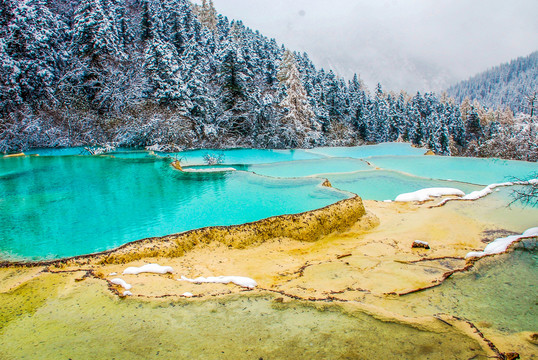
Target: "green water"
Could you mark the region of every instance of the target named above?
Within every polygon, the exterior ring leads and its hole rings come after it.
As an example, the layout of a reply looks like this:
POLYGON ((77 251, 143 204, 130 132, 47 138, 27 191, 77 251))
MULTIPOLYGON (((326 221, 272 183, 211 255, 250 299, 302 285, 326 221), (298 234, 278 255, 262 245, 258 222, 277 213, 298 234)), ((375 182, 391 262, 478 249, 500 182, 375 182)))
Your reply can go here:
POLYGON ((535 246, 533 249, 523 250, 519 249, 511 253, 479 261, 471 271, 451 277, 439 287, 423 292, 407 296, 406 301, 417 304, 428 304, 437 312, 447 313, 465 318, 475 323, 482 322, 488 323, 496 329, 509 333, 525 331, 538 332, 538 250, 535 246))
POLYGON ((270 296, 238 296, 202 301, 163 301, 145 302, 134 299, 121 300, 105 293, 104 284, 90 280, 77 284, 59 296, 55 296, 58 279, 51 277, 38 280, 39 284, 31 285, 0 295, 0 303, 17 299, 17 303, 2 313, 0 307, 0 353, 3 359, 243 359, 467 359, 485 355, 477 342, 438 322, 435 329, 419 328, 388 321, 382 321, 359 311, 347 312, 332 304, 311 304, 297 301, 278 303, 270 296), (20 307, 36 297, 45 297, 47 301, 32 301, 28 307, 20 307), (9 316, 13 309, 19 315, 9 316))
POLYGON ((240 224, 276 215, 301 212, 322 207, 347 197, 344 193, 321 187, 319 179, 279 180, 260 177, 246 172, 231 172, 211 174, 189 174, 176 171, 169 166, 169 161, 155 158, 122 159, 103 157, 62 156, 58 157, 31 157, 0 159, 0 248, 4 256, 19 258, 57 258, 90 253, 109 249, 141 238, 165 235, 206 226, 240 224))

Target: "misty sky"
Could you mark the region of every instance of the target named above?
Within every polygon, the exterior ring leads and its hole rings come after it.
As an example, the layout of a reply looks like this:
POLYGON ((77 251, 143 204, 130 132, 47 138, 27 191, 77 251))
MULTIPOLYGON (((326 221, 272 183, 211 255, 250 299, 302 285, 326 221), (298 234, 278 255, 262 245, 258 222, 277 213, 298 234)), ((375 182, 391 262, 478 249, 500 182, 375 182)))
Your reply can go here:
POLYGON ((232 19, 240 19, 247 26, 277 40, 293 50, 306 51, 317 66, 332 70, 349 79, 356 71, 372 90, 377 82, 381 82, 385 89, 396 90, 405 89, 411 92, 443 89, 451 84, 494 66, 520 56, 525 56, 538 49, 538 0, 213 0, 217 11, 232 19))

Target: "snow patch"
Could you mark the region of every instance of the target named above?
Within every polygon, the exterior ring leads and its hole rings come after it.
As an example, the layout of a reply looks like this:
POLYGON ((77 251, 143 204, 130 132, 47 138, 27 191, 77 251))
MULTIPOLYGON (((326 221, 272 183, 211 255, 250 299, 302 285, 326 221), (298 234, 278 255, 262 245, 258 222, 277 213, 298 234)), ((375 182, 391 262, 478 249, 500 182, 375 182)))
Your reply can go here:
POLYGON ((247 277, 233 276, 229 276, 207 277, 208 278, 203 277, 199 277, 194 279, 190 279, 182 275, 180 280, 196 283, 219 283, 224 284, 233 283, 239 286, 247 288, 255 288, 257 285, 256 281, 252 279, 247 277))
POLYGON ((122 279, 118 278, 115 278, 110 281, 113 284, 121 286, 126 290, 130 290, 132 287, 131 285, 127 283, 122 279))
POLYGON ((129 291, 127 290, 123 292, 123 296, 130 296, 134 295, 129 291))
POLYGON ((162 274, 171 273, 173 272, 173 268, 169 266, 161 266, 157 264, 147 264, 140 267, 129 267, 123 271, 123 274, 131 274, 136 275, 142 273, 151 273, 162 274))
POLYGON ((465 195, 460 198, 455 198, 445 199, 440 202, 435 206, 437 207, 441 206, 445 204, 450 201, 459 200, 469 200, 473 201, 484 197, 490 194, 494 191, 500 191, 496 188, 503 187, 519 185, 534 185, 538 184, 538 179, 532 179, 528 181, 516 181, 512 182, 496 183, 488 185, 484 189, 475 191, 465 195))
POLYGON ((187 297, 189 298, 194 296, 193 294, 189 292, 186 292, 184 293, 180 296, 187 297))
POLYGON ((222 168, 216 168, 196 169, 183 169, 183 172, 192 173, 212 173, 225 172, 236 171, 236 169, 231 167, 224 167, 222 168))
POLYGON ((118 274, 115 272, 113 272, 108 275, 110 276, 115 276, 118 274))
POLYGON ((489 255, 504 253, 512 243, 521 239, 534 237, 538 237, 538 227, 534 227, 527 230, 520 235, 513 235, 502 238, 498 238, 486 246, 483 251, 479 251, 469 252, 464 258, 481 257, 489 255))
POLYGON ((465 196, 465 193, 458 189, 452 188, 426 188, 414 192, 401 194, 396 197, 395 201, 403 202, 420 201, 424 201, 428 200, 433 197, 437 197, 450 195, 459 196, 465 196))
POLYGON ((472 192, 468 194, 461 198, 463 200, 476 200, 480 198, 484 197, 492 193, 495 188, 499 187, 512 186, 515 184, 512 182, 504 182, 506 183, 491 184, 484 188, 484 189, 472 192))

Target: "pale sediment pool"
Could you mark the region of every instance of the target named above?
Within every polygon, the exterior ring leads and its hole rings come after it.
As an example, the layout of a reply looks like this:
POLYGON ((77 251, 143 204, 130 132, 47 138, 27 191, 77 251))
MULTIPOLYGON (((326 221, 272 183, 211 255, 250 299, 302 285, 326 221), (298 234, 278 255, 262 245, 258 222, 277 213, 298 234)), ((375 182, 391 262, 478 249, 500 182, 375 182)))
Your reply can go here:
POLYGON ((311 153, 331 157, 348 157, 360 159, 368 158, 374 156, 396 156, 423 155, 427 152, 427 148, 420 148, 414 147, 407 143, 383 143, 379 144, 350 147, 322 147, 306 150, 311 153))
POLYGON ((433 156, 385 156, 381 157, 373 157, 369 159, 372 164, 383 169, 399 171, 422 177, 446 180, 451 180, 476 184, 486 185, 514 180, 514 178, 526 179, 534 173, 538 173, 538 163, 489 158, 485 159, 481 158, 468 158, 433 156))
POLYGON ((147 237, 160 236, 208 226, 240 224, 282 214, 298 213, 323 207, 350 196, 333 189, 321 187, 319 179, 278 180, 261 177, 245 172, 197 173, 182 173, 170 167, 169 160, 155 158, 121 159, 99 156, 59 156, 55 157, 28 157, 0 159, 0 249, 4 257, 33 259, 58 258, 86 254, 113 248, 129 242, 147 237))
POLYGON ((373 168, 364 161, 359 159, 345 158, 327 158, 323 159, 309 160, 287 162, 282 162, 271 164, 250 165, 247 170, 257 174, 274 177, 285 177, 289 178, 302 177, 306 177, 316 175, 324 175, 335 173, 346 173, 372 169, 373 168))
POLYGON ((429 291, 410 295, 405 299, 411 303, 420 303, 427 304, 434 311, 448 313, 471 320, 475 324, 494 328, 501 332, 508 333, 527 331, 534 332, 538 331, 538 306, 537 302, 538 286, 538 249, 535 245, 533 249, 517 249, 512 252, 480 261, 468 272, 456 275, 448 279, 440 286, 429 291))
POLYGON ((445 187, 456 188, 466 193, 481 189, 483 186, 460 182, 431 179, 407 175, 396 171, 388 170, 370 170, 347 174, 329 174, 327 176, 333 187, 354 193, 360 194, 363 199, 368 200, 394 200, 399 194, 416 191, 421 189, 433 187, 445 187))
POLYGON ((102 285, 94 280, 75 283, 65 275, 43 275, 40 281, 33 281, 9 293, 0 294, 0 341, 0 352, 4 359, 50 359, 54 358, 91 359, 103 358, 186 359, 435 359, 455 359, 486 358, 479 343, 440 321, 432 320, 426 325, 413 326, 384 319, 378 319, 363 312, 345 309, 333 304, 292 301, 278 304, 273 296, 260 294, 252 296, 246 294, 199 301, 175 300, 147 301, 115 298, 105 292, 102 285))

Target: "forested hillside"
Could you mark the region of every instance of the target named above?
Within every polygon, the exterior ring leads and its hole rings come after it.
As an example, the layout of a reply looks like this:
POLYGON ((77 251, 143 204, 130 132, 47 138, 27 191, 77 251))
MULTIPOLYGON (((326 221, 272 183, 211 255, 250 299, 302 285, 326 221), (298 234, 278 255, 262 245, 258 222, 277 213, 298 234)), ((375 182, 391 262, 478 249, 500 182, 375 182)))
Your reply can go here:
POLYGON ((508 107, 515 113, 523 113, 530 114, 532 97, 536 97, 536 92, 538 92, 538 51, 525 57, 521 57, 472 77, 469 80, 458 83, 447 90, 448 94, 454 97, 457 101, 461 102, 468 97, 471 101, 476 99, 484 106, 491 108, 501 108, 508 107))
MULTIPOLYGON (((401 140, 426 145, 439 154, 481 154, 478 149, 497 135, 510 120, 496 112, 490 120, 475 104, 461 111, 454 100, 429 93, 413 95, 386 93, 380 85, 370 94, 357 76, 346 82, 330 71, 315 68, 307 55, 294 52, 235 21, 230 21, 217 13, 211 1, 197 7, 187 0, 0 0, 0 152, 20 151, 28 148, 91 145, 142 147, 154 146, 162 149, 251 147, 256 148, 289 148, 328 145, 346 145, 401 140)), ((505 156, 528 159, 527 153, 505 156)))

